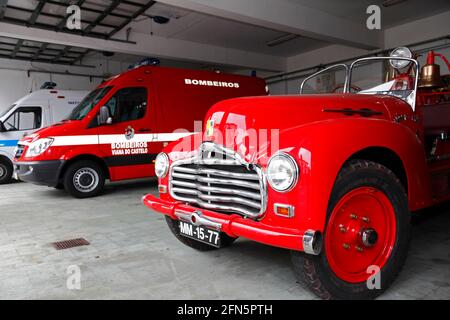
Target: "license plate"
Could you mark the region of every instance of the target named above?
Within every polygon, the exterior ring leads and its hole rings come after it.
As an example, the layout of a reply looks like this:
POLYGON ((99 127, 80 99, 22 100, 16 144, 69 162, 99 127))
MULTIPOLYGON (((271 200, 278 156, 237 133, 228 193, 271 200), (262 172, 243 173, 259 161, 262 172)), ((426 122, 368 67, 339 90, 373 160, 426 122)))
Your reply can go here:
POLYGON ((219 248, 221 243, 220 232, 204 227, 200 226, 195 226, 192 224, 183 221, 179 221, 180 235, 208 244, 215 247, 219 248))

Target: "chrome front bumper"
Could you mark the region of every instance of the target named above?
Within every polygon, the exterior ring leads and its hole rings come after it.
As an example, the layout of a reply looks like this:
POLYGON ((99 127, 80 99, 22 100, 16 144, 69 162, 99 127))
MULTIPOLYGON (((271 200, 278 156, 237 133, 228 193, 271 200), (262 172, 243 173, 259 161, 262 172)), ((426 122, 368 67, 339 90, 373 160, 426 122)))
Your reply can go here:
POLYGON ((316 255, 320 254, 322 244, 320 232, 312 230, 300 230, 293 228, 279 227, 256 221, 244 218, 236 214, 225 214, 203 209, 199 209, 183 203, 166 201, 149 194, 144 196, 142 200, 145 206, 160 213, 164 214, 175 220, 181 220, 192 223, 197 226, 205 226, 225 233, 231 237, 241 237, 265 244, 282 248, 298 251, 303 251, 308 254, 316 255))

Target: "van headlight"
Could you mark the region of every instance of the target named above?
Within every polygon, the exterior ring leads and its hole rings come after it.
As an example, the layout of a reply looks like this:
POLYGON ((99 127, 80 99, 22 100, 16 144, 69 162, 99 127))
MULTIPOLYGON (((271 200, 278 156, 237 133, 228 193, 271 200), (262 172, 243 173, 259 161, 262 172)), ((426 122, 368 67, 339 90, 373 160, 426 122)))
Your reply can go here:
POLYGON ((155 173, 158 178, 164 178, 167 174, 169 167, 169 159, 166 153, 159 153, 155 161, 155 173))
POLYGON ((286 153, 281 152, 274 155, 269 161, 267 168, 267 175, 268 181, 271 187, 275 190, 279 192, 285 192, 289 191, 294 188, 297 183, 299 175, 299 170, 296 162, 293 157, 286 153))
POLYGON ((44 138, 36 141, 30 144, 27 150, 25 157, 35 157, 40 155, 48 149, 52 144, 54 140, 53 138, 44 138))

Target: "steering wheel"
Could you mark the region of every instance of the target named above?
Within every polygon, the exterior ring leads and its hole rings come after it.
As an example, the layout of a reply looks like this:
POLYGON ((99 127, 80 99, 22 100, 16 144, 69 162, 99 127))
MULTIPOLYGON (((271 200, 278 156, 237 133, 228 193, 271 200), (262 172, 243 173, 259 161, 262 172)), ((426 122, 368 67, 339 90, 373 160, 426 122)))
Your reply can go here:
MULTIPOLYGON (((344 89, 345 85, 346 84, 340 84, 336 86, 332 91, 334 93, 335 93, 340 89, 344 89)), ((355 85, 351 85, 351 89, 355 91, 353 92, 358 92, 362 90, 361 88, 355 85)))

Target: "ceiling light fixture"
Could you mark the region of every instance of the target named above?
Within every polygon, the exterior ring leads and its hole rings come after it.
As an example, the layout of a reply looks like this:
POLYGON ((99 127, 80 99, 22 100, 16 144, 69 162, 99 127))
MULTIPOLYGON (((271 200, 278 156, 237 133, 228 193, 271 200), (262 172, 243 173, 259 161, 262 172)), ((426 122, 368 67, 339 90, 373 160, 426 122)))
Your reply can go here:
POLYGON ((396 5, 403 2, 408 1, 406 0, 384 0, 382 3, 382 4, 384 7, 388 7, 396 5))
POLYGON ((293 40, 300 37, 299 35, 293 34, 287 34, 280 37, 267 42, 266 43, 267 46, 270 47, 274 47, 285 43, 293 40))
POLYGON ((152 18, 154 22, 160 24, 165 24, 169 22, 170 20, 170 18, 162 16, 150 16, 151 20, 152 18))

